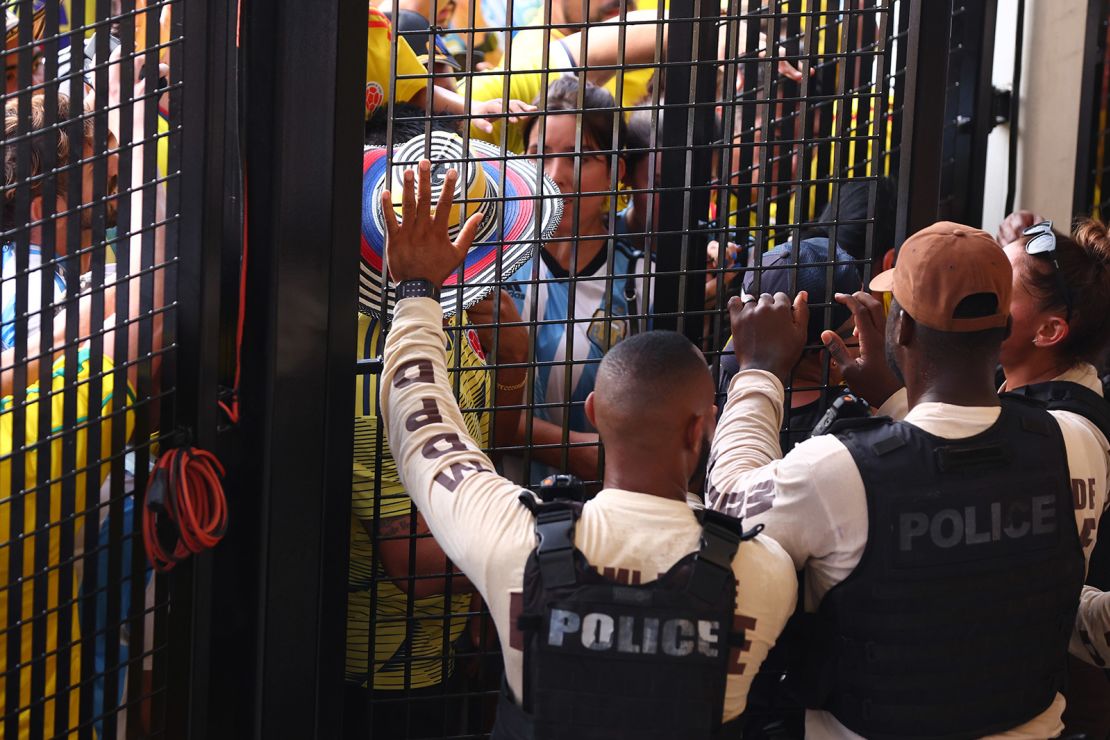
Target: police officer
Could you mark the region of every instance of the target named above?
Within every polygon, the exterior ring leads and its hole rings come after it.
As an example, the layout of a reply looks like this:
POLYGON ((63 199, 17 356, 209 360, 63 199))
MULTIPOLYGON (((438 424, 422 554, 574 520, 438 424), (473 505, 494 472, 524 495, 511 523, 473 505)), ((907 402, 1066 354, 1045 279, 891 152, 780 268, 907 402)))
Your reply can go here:
MULTIPOLYGON (((1071 236, 1056 231, 1051 223, 1024 211, 1009 215, 1000 229, 999 240, 1012 267, 1011 332, 1001 346, 1000 364, 1004 379, 999 392, 1016 394, 1043 404, 1048 409, 1065 413, 1091 428, 1106 455, 1110 449, 1110 409, 1095 365, 1110 345, 1110 242, 1106 225, 1093 219, 1078 219, 1071 236)), ((1106 738, 1110 733, 1110 681, 1101 669, 1098 646, 1106 641, 1105 632, 1083 616, 1082 610, 1101 601, 1084 593, 1078 626, 1073 638, 1067 690, 1066 732, 1106 738)), ((1110 588, 1110 536, 1096 541, 1095 534, 1102 529, 1106 499, 1099 491, 1089 491, 1093 481, 1076 477, 1072 482, 1075 508, 1084 512, 1079 529, 1080 542, 1088 559, 1087 584, 1103 591, 1110 588)), ((904 389, 887 404, 894 415, 905 414, 904 389)), ((864 378, 854 377, 853 387, 868 398, 873 392, 864 378)), ((1095 609, 1093 621, 1105 611, 1095 609)))
MULTIPOLYGON (((493 464, 466 432, 445 366, 441 305, 433 297, 467 252, 480 216, 468 220, 453 243, 447 233, 457 173, 448 172, 433 212, 429 162, 421 162, 417 194, 412 171, 405 174, 400 225, 387 192, 382 197, 388 227, 387 262, 399 297, 384 352, 381 398, 391 448, 405 486, 444 552, 467 576, 489 605, 503 648, 506 681, 494 734, 498 738, 704 738, 743 712, 751 679, 794 608, 797 589, 789 557, 770 538, 744 531, 734 519, 710 514, 699 517, 688 500, 687 481, 705 460, 714 425, 713 383, 704 359, 688 340, 674 333, 646 332, 620 342, 601 361, 595 391, 586 402, 586 414, 598 430, 606 451, 604 490, 585 504, 564 499, 538 500, 495 472, 493 464)), ((799 352, 805 339, 805 310, 778 340, 799 352)))
MULTIPOLYGON (((1105 225, 1090 218, 1077 222, 1073 238, 1055 231, 1051 221, 1042 221, 1022 230, 1020 237, 1004 248, 1014 271, 1013 332, 1002 345, 1001 363, 1006 379, 1001 390, 1043 402, 1050 409, 1068 411, 1085 419, 1102 437, 1104 451, 1110 447, 1110 406, 1104 397, 1103 386, 1095 366, 1110 345, 1110 236, 1105 225)), ((1110 589, 1110 541, 1104 541, 1091 557, 1088 582, 1103 590, 1110 589)), ((1097 497, 1087 496, 1086 485, 1075 493, 1089 513, 1080 533, 1086 550, 1094 544, 1095 525, 1103 512, 1095 507, 1097 497)))
MULTIPOLYGON (((1052 221, 1039 221, 1018 232, 1018 237, 1004 248, 1014 270, 1013 331, 1002 347, 1001 364, 1007 380, 1001 390, 1041 401, 1048 408, 1078 415, 1097 431, 1104 450, 1110 449, 1110 406, 1105 399, 1103 385, 1095 366, 1110 344, 1110 238, 1105 224, 1092 219, 1079 219, 1070 236, 1053 229, 1052 221)), ((1084 732, 1091 737, 1110 736, 1110 681, 1104 671, 1107 662, 1098 653, 1108 640, 1107 630, 1089 615, 1107 614, 1105 605, 1100 610, 1092 606, 1106 603, 1105 593, 1094 596, 1090 587, 1084 591, 1070 664, 1066 716, 1068 733, 1084 732)), ((1099 497, 1089 494, 1089 481, 1075 481, 1076 505, 1087 510, 1080 532, 1081 542, 1089 554, 1087 584, 1104 592, 1110 588, 1110 537, 1104 536, 1096 542, 1094 536, 1110 519, 1096 505, 1099 497)))
POLYGON ((894 293, 883 337, 882 303, 864 293, 838 297, 855 315, 862 356, 854 362, 829 332, 822 336, 848 381, 865 378, 879 404, 905 384, 908 412, 901 421, 879 418, 803 442, 781 460, 775 443, 783 392, 777 377, 797 356, 776 356, 762 340, 792 322, 785 297, 730 305, 740 371, 733 381, 711 457, 709 506, 764 524, 805 572, 805 617, 800 627, 807 649, 790 677, 807 700, 806 738, 980 737, 1005 732, 1007 737, 1046 738, 1060 733, 1067 648, 1083 580, 1085 562, 1078 529, 1085 512, 1074 509, 1070 479, 1083 479, 1102 498, 1106 489, 1106 458, 1092 429, 1074 416, 998 395, 993 381, 1001 344, 1008 331, 1013 273, 1004 253, 985 232, 952 223, 937 223, 904 243, 895 269, 872 280, 871 289, 894 293))

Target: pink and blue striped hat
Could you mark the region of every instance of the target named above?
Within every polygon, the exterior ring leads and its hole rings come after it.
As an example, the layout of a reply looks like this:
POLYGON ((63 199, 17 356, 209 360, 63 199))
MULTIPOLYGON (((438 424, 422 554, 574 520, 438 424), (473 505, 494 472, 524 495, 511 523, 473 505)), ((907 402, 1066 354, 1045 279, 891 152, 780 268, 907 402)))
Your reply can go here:
POLYGON ((531 160, 515 155, 502 156, 497 148, 482 141, 470 139, 468 152, 460 135, 435 130, 429 137, 419 136, 394 149, 391 159, 384 148, 369 148, 364 155, 360 293, 360 309, 373 315, 392 314, 395 292, 390 288, 383 299, 383 260, 386 230, 380 194, 389 186, 399 220, 403 172, 415 169, 422 158, 432 162, 432 203, 437 202, 449 168, 459 172, 452 212, 450 235, 455 238, 466 219, 476 211, 486 214, 461 270, 447 279, 440 296, 445 317, 467 308, 480 301, 530 259, 536 246, 555 232, 562 214, 562 197, 556 185, 531 160))

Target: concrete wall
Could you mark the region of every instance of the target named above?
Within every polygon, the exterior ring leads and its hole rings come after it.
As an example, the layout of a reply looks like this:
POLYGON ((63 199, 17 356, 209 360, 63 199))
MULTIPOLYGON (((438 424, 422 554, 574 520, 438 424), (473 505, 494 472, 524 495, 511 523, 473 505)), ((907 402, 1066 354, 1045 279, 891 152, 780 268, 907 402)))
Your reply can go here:
MULTIPOLYGON (((1072 216, 1082 68, 1083 42, 1088 0, 1026 0, 1019 129, 1018 171, 1015 207, 1033 210, 1061 224, 1068 224, 1072 216)), ((1003 217, 1007 185, 1009 125, 995 127, 989 141, 982 227, 993 234, 1003 217)), ((995 86, 1004 89, 1011 88, 1017 0, 999 0, 993 77, 995 86)))

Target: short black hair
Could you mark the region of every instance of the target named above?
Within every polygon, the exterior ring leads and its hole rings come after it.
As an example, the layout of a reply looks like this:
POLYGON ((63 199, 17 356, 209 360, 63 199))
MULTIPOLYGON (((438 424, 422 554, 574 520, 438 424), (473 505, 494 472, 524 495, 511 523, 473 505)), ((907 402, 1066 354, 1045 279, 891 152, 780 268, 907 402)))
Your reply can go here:
POLYGON ((456 120, 448 116, 427 113, 425 109, 406 103, 396 103, 392 106, 379 106, 367 121, 365 127, 365 145, 372 147, 384 147, 389 144, 387 137, 391 111, 393 130, 392 144, 396 147, 416 137, 426 135, 430 121, 430 131, 442 131, 452 133, 459 133, 459 127, 456 120))
POLYGON ((614 397, 610 400, 623 404, 654 404, 662 397, 691 378, 701 375, 708 377, 708 366, 700 350, 685 335, 672 331, 654 330, 637 334, 618 343, 603 357, 598 372, 599 385, 603 378, 613 383, 606 391, 614 397))

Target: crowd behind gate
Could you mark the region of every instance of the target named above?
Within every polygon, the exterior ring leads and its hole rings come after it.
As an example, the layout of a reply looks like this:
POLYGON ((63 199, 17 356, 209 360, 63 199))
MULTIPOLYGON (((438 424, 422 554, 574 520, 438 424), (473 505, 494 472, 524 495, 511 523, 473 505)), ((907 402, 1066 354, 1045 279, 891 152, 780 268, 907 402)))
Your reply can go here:
MULTIPOLYGON (((896 241, 897 196, 889 151, 890 95, 881 78, 804 115, 782 112, 838 60, 830 32, 802 34, 829 46, 807 50, 774 19, 722 7, 711 180, 686 187, 712 189, 703 272, 683 275, 683 291, 696 291, 699 344, 654 326, 661 216, 668 9, 652 0, 555 0, 499 4, 385 0, 367 10, 366 72, 357 360, 385 359, 383 372, 356 377, 344 681, 344 737, 647 738, 1110 738, 1110 548, 1098 536, 1110 496, 1110 228, 1095 217, 1054 224, 1027 202, 990 235, 974 226, 941 221, 896 241), (818 168, 805 129, 820 119, 868 155, 830 180, 818 168)), ((137 51, 135 73, 120 75, 123 53, 115 44, 57 50, 58 60, 20 39, 21 2, 6 11, 5 171, 0 333, 0 489, 40 490, 34 462, 13 468, 16 451, 76 414, 95 434, 76 437, 82 490, 104 488, 104 515, 60 526, 55 490, 0 500, 0 534, 36 527, 35 505, 50 509, 59 536, 0 544, 0 623, 21 654, 0 659, 0 696, 19 695, 19 712, 4 719, 23 738, 77 734, 88 706, 100 717, 123 703, 127 681, 150 681, 149 668, 90 686, 79 686, 82 635, 104 633, 105 593, 106 565, 89 569, 58 538, 95 542, 74 528, 106 529, 117 442, 134 443, 133 403, 161 387, 162 319, 143 314, 142 289, 162 306, 166 229, 143 225, 149 213, 165 219, 167 154, 144 129, 166 130, 173 96, 146 83, 169 72, 164 53, 137 51), (37 547, 49 538, 50 615, 32 626, 37 547), (111 109, 105 132, 93 127, 100 80, 111 109), (69 76, 56 95, 44 95, 46 69, 69 76), (143 170, 142 146, 157 148, 158 178, 143 170), (45 629, 47 658, 32 659, 45 629), (32 672, 48 694, 31 697, 32 672)), ((139 737, 151 729, 142 706, 129 719, 139 737)), ((92 657, 111 674, 101 636, 92 657)), ((858 20, 877 35, 881 12, 858 20)))

